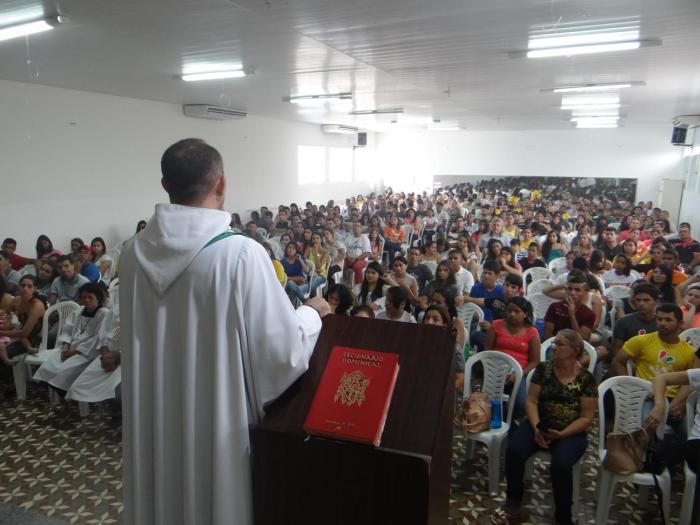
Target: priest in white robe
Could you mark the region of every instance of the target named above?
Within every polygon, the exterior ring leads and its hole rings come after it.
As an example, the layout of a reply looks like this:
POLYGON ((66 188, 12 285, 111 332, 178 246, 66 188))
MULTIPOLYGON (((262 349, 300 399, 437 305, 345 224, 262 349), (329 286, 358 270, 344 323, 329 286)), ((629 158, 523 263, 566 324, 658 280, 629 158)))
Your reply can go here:
POLYGON ((222 210, 226 185, 221 157, 216 150, 199 139, 187 139, 170 146, 161 159, 162 182, 172 204, 159 204, 145 229, 126 244, 120 262, 120 304, 121 316, 124 467, 124 525, 251 525, 252 516, 249 426, 261 419, 265 404, 275 399, 305 371, 321 327, 321 317, 331 312, 326 302, 316 297, 295 311, 278 282, 270 260, 262 246, 243 235, 229 235, 230 215, 222 210))

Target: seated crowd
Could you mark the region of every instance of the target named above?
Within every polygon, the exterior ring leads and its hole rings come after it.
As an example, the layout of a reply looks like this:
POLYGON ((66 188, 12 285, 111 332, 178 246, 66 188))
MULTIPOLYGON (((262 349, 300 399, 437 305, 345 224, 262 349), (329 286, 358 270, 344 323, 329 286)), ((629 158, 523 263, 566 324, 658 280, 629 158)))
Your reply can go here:
MULTIPOLYGON (((602 378, 630 374, 662 385, 670 406, 667 424, 673 440, 693 426, 687 446, 690 467, 697 469, 700 423, 685 422, 686 401, 691 390, 700 390, 700 360, 696 348, 679 337, 683 329, 700 328, 700 244, 692 238, 690 223, 670 224, 668 213, 649 202, 635 204, 626 189, 614 187, 595 195, 575 186, 545 186, 542 180, 511 178, 448 187, 419 195, 392 192, 349 198, 341 205, 334 203, 279 206, 276 213, 264 206, 252 212, 246 223, 234 212, 230 226, 264 246, 279 281, 293 304, 299 305, 312 295, 324 295, 336 315, 354 315, 392 321, 436 325, 455 332, 455 387, 460 395, 465 383, 465 359, 479 351, 492 350, 510 355, 532 381, 529 389, 524 378, 516 392, 510 390, 519 424, 512 434, 506 458, 507 501, 493 521, 505 523, 522 515, 524 464, 536 450, 550 450, 556 523, 572 523, 572 468, 585 451, 587 435, 597 409, 597 384, 602 378), (551 358, 541 363, 542 346, 551 345, 551 358), (599 363, 594 374, 586 368, 591 361, 599 363)), ((119 396, 118 287, 109 282, 118 275, 118 256, 109 256, 103 238, 94 238, 89 246, 76 237, 67 256, 55 249, 47 236, 37 238, 35 258, 19 256, 15 240, 5 238, 0 253, 0 367, 9 368, 39 347, 42 321, 48 306, 71 300, 81 305, 57 334, 57 324, 49 318, 48 348, 61 348, 36 369, 33 378, 47 383, 67 399, 94 402, 119 396)), ((649 425, 660 425, 660 395, 645 411, 649 425)))

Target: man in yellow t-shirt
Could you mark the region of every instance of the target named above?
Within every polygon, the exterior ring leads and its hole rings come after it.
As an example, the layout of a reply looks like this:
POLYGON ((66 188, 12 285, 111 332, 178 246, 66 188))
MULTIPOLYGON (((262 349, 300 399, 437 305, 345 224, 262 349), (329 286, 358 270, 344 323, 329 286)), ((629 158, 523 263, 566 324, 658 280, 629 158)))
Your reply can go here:
MULTIPOLYGON (((682 327, 682 311, 677 305, 666 303, 658 306, 656 314, 657 326, 657 332, 633 337, 623 344, 623 352, 617 352, 613 364, 613 370, 619 375, 627 375, 626 365, 628 360, 634 361, 635 369, 635 376, 650 382, 656 375, 687 370, 691 368, 700 367, 700 360, 696 355, 693 347, 679 338, 682 327)), ((667 387, 666 396, 672 400, 668 411, 671 416, 679 417, 683 414, 685 401, 688 392, 685 388, 682 394, 679 386, 667 387)))

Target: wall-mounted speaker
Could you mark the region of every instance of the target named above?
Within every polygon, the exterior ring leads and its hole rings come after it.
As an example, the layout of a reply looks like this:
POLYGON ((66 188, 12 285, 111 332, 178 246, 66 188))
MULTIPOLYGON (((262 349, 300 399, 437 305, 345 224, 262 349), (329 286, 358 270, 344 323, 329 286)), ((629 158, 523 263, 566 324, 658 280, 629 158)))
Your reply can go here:
POLYGON ((362 147, 367 146, 367 133, 365 132, 359 132, 357 135, 357 144, 355 144, 359 147, 362 147))
POLYGON ((673 145, 687 145, 686 141, 688 129, 687 127, 673 127, 672 137, 671 141, 673 145))

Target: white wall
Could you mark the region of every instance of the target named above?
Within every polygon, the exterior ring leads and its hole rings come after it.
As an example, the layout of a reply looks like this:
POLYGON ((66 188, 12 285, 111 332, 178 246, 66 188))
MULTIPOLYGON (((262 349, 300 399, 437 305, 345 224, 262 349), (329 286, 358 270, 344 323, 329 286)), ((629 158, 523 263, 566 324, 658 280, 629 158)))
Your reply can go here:
POLYGON ((694 128, 693 149, 683 147, 684 155, 681 177, 685 182, 680 213, 679 222, 689 222, 691 225, 693 238, 700 238, 700 202, 700 128, 694 128))
POLYGON ((31 255, 38 234, 47 234, 58 249, 65 249, 71 236, 81 236, 87 243, 93 236, 102 235, 110 246, 132 234, 139 219, 150 217, 155 203, 166 201, 166 196, 160 186, 160 157, 165 148, 177 140, 187 137, 200 137, 215 146, 223 155, 228 182, 226 210, 235 211, 294 202, 324 202, 370 191, 369 182, 297 186, 297 145, 351 147, 354 137, 323 134, 318 126, 253 116, 237 121, 218 122, 184 117, 180 106, 34 85, 0 81, 0 157, 2 161, 2 182, 0 186, 0 207, 3 219, 0 237, 13 236, 19 241, 18 253, 31 255))
POLYGON ((433 175, 537 176, 638 178, 637 200, 658 200, 658 181, 664 178, 680 178, 682 151, 670 144, 671 125, 662 128, 577 130, 497 131, 472 131, 381 134, 378 139, 377 155, 385 185, 401 188, 427 189, 431 184, 433 175))

